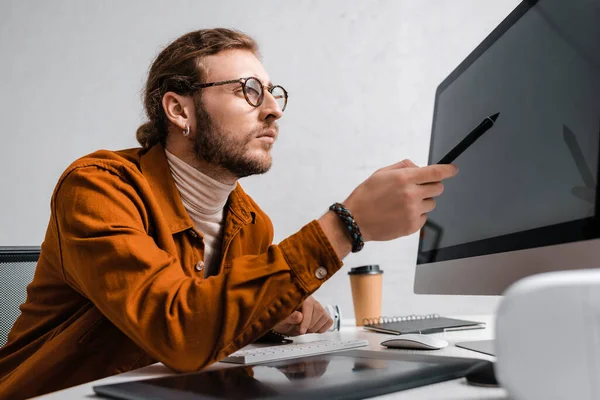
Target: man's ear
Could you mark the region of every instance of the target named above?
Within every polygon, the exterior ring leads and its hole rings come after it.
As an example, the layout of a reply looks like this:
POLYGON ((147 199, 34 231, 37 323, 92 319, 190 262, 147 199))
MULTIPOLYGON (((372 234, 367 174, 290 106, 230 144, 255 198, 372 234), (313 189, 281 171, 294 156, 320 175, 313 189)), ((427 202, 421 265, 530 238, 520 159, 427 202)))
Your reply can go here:
POLYGON ((194 128, 195 105, 193 97, 180 95, 173 92, 166 92, 162 99, 162 106, 169 121, 179 129, 186 130, 187 127, 194 128))

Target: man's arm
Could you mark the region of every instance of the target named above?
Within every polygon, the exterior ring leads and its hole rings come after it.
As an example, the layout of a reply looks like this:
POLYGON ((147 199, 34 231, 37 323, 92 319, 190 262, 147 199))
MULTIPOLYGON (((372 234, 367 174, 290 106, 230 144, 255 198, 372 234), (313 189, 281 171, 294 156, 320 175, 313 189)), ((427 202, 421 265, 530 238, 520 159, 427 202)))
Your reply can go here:
POLYGON ((95 305, 110 321, 154 358, 179 371, 197 370, 222 358, 256 339, 299 307, 303 300, 316 289, 342 265, 317 221, 313 221, 278 245, 271 245, 264 254, 237 257, 222 274, 203 280, 185 275, 177 257, 170 232, 157 233, 153 222, 160 210, 147 199, 142 200, 139 188, 145 182, 142 177, 136 182, 136 175, 120 176, 121 171, 89 166, 76 169, 61 180, 53 202, 53 213, 58 228, 63 268, 67 282, 95 305), (325 277, 315 272, 321 267, 327 271, 325 277), (153 237, 147 233, 150 229, 155 231, 153 237))
MULTIPOLYGON (((437 165, 420 168, 409 160, 404 160, 400 162, 378 170, 368 179, 356 188, 344 202, 345 207, 350 210, 361 229, 364 241, 377 240, 389 240, 412 233, 421 228, 425 221, 427 213, 435 207, 434 197, 439 196, 443 190, 442 180, 454 176, 458 170, 453 165, 443 166, 437 165)), ((305 302, 301 311, 296 311, 274 328, 278 332, 293 335, 307 333, 307 327, 314 326, 310 332, 322 332, 330 326, 320 324, 331 319, 316 300, 314 308, 311 302, 305 302)), ((343 259, 351 250, 352 246, 348 229, 336 213, 329 211, 318 220, 322 228, 339 258, 343 259)))
POLYGON ((340 260, 344 258, 351 252, 352 247, 352 243, 348 234, 346 226, 342 222, 338 215, 331 211, 329 211, 318 220, 321 227, 325 233, 340 260))

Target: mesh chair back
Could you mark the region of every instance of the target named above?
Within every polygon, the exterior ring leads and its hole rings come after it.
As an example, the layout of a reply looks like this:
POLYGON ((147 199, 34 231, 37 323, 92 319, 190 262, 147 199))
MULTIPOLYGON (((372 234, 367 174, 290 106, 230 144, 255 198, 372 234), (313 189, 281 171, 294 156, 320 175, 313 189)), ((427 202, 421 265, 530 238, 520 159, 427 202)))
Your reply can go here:
POLYGON ((26 301, 26 287, 32 281, 35 269, 40 252, 40 247, 4 247, 0 246, 0 347, 4 346, 9 332, 20 313, 19 306, 26 301))

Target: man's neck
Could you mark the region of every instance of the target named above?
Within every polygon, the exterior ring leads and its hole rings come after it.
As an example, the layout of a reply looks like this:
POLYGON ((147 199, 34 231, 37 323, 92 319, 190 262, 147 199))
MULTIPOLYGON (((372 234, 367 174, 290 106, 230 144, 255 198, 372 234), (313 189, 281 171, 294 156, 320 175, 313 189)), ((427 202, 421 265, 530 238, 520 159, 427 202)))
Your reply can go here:
POLYGON ((200 172, 217 181, 226 184, 233 184, 237 182, 237 177, 233 176, 230 172, 220 167, 211 164, 198 158, 194 152, 187 147, 180 143, 167 142, 165 147, 169 152, 177 157, 200 172))

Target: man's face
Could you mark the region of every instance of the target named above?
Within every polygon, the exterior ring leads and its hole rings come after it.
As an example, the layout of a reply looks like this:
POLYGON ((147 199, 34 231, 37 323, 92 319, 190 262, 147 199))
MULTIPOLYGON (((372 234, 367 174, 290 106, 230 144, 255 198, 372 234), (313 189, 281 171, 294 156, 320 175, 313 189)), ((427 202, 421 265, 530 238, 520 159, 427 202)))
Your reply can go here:
MULTIPOLYGON (((241 83, 203 88, 196 97, 196 128, 194 142, 194 152, 200 160, 225 169, 239 178, 267 172, 272 165, 271 149, 278 135, 278 127, 275 121, 281 117, 282 112, 274 98, 266 89, 263 103, 258 107, 252 107, 245 99, 241 83)), ((204 63, 207 74, 206 82, 215 82, 256 76, 264 85, 271 85, 270 79, 260 62, 252 52, 241 50, 230 50, 205 58, 204 63)))

